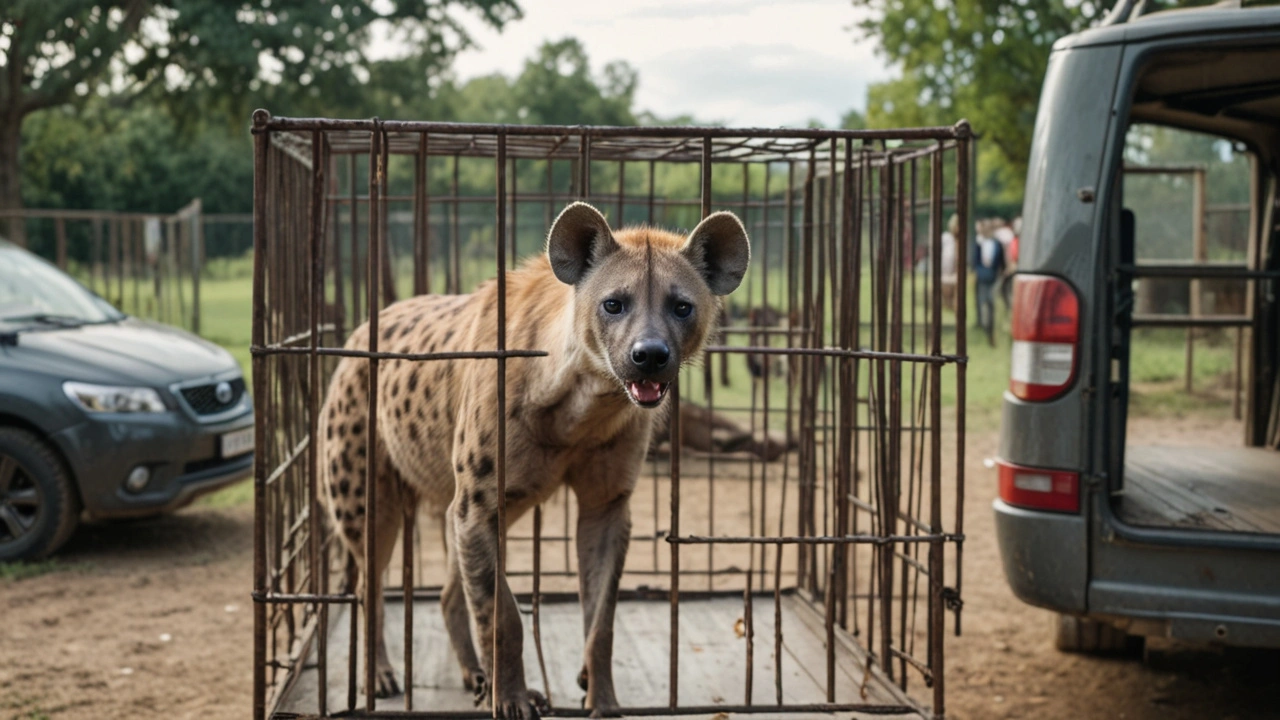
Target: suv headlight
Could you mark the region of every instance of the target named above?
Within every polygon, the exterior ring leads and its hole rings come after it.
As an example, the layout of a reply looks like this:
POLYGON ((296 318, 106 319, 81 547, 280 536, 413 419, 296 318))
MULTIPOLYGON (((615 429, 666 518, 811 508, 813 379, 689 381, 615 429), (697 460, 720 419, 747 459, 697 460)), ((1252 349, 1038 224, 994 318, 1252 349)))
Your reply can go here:
POLYGON ((65 394, 86 412, 95 413, 132 413, 163 412, 167 409, 158 392, 151 388, 135 387, 106 386, 75 382, 65 382, 63 386, 65 394))

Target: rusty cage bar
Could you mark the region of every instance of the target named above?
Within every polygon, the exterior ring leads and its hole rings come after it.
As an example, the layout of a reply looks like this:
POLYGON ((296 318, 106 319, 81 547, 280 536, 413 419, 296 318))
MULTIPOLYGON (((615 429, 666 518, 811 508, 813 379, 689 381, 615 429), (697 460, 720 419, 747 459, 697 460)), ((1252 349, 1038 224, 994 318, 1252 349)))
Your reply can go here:
MULTIPOLYGON (((714 209, 737 212, 751 235, 753 259, 747 278, 725 304, 721 326, 702 363, 684 368, 670 402, 669 431, 657 431, 632 502, 633 533, 618 607, 615 676, 626 714, 765 713, 772 715, 842 713, 943 717, 945 614, 959 631, 964 463, 965 294, 954 314, 942 305, 940 257, 948 214, 960 215, 959 257, 967 246, 970 132, 965 122, 949 127, 873 131, 643 127, 509 126, 386 121, 274 118, 261 109, 252 116, 255 147, 252 380, 256 403, 254 717, 488 717, 470 705, 441 629, 438 599, 445 558, 435 517, 405 507, 405 525, 386 578, 373 578, 357 595, 347 559, 323 517, 318 490, 317 413, 335 363, 342 357, 365 358, 372 390, 380 362, 496 362, 543 355, 502 332, 496 346, 460 355, 378 349, 377 312, 401 295, 468 290, 540 251, 551 220, 571 200, 588 200, 616 227, 640 222, 687 230, 714 209), (356 616, 384 592, 388 645, 406 691, 401 698, 373 698, 373 618, 356 616), (344 350, 344 320, 371 324, 369 351, 344 350)), ((575 679, 582 642, 577 615, 572 495, 566 489, 505 530, 499 567, 520 601, 530 686, 545 691, 557 715, 584 716, 575 679)), ((372 559, 375 493, 370 482, 364 537, 372 559)), ((372 398, 367 423, 372 437, 380 420, 372 398)))

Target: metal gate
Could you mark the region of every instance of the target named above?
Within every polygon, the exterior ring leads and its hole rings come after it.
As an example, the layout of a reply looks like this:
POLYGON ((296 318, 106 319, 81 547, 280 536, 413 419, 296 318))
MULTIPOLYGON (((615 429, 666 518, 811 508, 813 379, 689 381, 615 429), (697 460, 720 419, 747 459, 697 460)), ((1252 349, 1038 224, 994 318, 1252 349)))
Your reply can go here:
MULTIPOLYGON (((255 115, 253 378, 256 405, 254 717, 353 716, 489 716, 470 707, 454 674, 438 672, 441 636, 431 636, 444 560, 438 533, 410 507, 389 575, 357 595, 341 582, 345 559, 321 513, 314 432, 328 377, 339 357, 365 358, 372 370, 385 361, 439 362, 443 357, 380 351, 374 333, 368 352, 343 349, 344 334, 399 294, 465 291, 500 273, 520 256, 539 252, 553 215, 574 199, 592 202, 618 227, 639 222, 689 229, 714 209, 738 212, 751 235, 754 260, 746 280, 726 301, 720 329, 700 366, 686 367, 672 391, 670 433, 655 439, 632 504, 634 526, 617 615, 633 643, 624 668, 615 654, 615 676, 625 713, 640 715, 711 713, 944 715, 944 623, 949 611, 959 632, 964 479, 965 293, 953 314, 942 305, 943 230, 951 212, 960 217, 953 258, 966 258, 970 129, 964 121, 953 127, 869 131, 652 127, 507 126, 419 122, 275 118, 260 109, 255 115), (387 634, 407 692, 381 701, 360 687, 373 687, 372 613, 358 613, 381 591, 387 599, 387 634)), ((531 630, 530 685, 548 692, 556 715, 583 715, 575 685, 556 668, 563 645, 581 647, 580 632, 559 632, 561 617, 576 612, 573 499, 567 490, 502 533, 510 582, 531 630)), ((467 362, 495 362, 543 353, 500 343, 467 355, 467 362)))

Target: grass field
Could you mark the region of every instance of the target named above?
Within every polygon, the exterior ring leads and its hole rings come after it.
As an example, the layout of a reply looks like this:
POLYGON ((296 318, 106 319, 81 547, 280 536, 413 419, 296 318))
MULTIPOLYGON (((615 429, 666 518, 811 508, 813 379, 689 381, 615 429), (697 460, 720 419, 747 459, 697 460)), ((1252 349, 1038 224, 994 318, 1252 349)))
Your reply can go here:
MULTIPOLYGON (((1227 416, 1231 409, 1230 394, 1234 364, 1233 336, 1222 332, 1198 338, 1195 345, 1194 390, 1190 395, 1184 389, 1185 332, 1181 330, 1151 329, 1136 331, 1132 365, 1132 415, 1207 414, 1227 416)), ((251 337, 252 273, 250 257, 211 260, 201 283, 202 336, 230 350, 249 378, 251 371, 250 341, 251 337)), ((997 342, 993 348, 979 331, 971 327, 968 333, 967 394, 968 426, 976 431, 998 425, 1001 397, 1008 383, 1010 359, 1008 312, 997 302, 997 342)), ((745 364, 737 354, 729 359, 730 388, 715 383, 713 399, 717 407, 746 406, 751 402, 745 364)), ((221 506, 241 504, 251 497, 249 484, 241 484, 203 499, 203 503, 221 506)), ((683 395, 702 403, 705 391, 702 370, 691 369, 686 377, 683 395)), ((464 258, 464 278, 486 277, 492 266, 478 258, 464 258)), ((950 405, 955 403, 955 366, 944 369, 943 401, 950 405)), ((738 303, 760 297, 761 284, 758 276, 738 292, 738 303)), ((781 408, 785 402, 784 383, 776 382, 771 393, 771 405, 781 408)), ((770 296, 783 286, 782 278, 770 272, 770 296)), ((949 352, 955 347, 954 330, 947 330, 943 348, 949 352)), ((124 310, 135 313, 130 290, 126 285, 124 310)), ((413 285, 409 276, 400 273, 396 286, 406 288, 413 285)), ((871 283, 863 282, 863 303, 870 303, 871 283)), ((730 344, 746 344, 745 335, 730 338, 730 344)), ((442 276, 432 279, 436 287, 444 286, 442 276)), ((954 324, 954 318, 947 312, 943 323, 954 324)), ((969 317, 972 323, 974 303, 971 295, 969 317)), ((917 348, 925 348, 924 337, 919 337, 917 348)), ((909 374, 904 373, 904 383, 912 382, 909 374)))
MULTIPOLYGON (((1197 338, 1195 346, 1194 391, 1190 396, 1183 391, 1184 373, 1185 331, 1174 329, 1144 329, 1135 332, 1132 365, 1134 409, 1138 414, 1176 411, 1229 409, 1228 390, 1235 362, 1232 335, 1220 332, 1197 338)), ((251 373, 250 352, 252 292, 250 267, 247 258, 220 262, 202 282, 202 335, 230 350, 247 374, 251 373)), ((997 422, 1002 394, 1008 383, 1010 356, 1007 310, 997 302, 997 344, 993 348, 976 328, 970 327, 968 334, 967 396, 972 428, 986 422, 997 422)), ((744 362, 735 358, 729 365, 734 387, 746 388, 744 362)), ((702 398, 701 371, 693 371, 685 392, 695 398, 702 398)), ((944 379, 944 403, 955 403, 953 371, 949 368, 944 379)), ((750 402, 748 395, 725 395, 724 402, 750 402)), ((943 347, 949 351, 954 347, 953 331, 947 331, 943 347)), ((398 278, 398 287, 406 288, 412 284, 407 276, 398 278)), ((870 302, 870 282, 864 283, 864 302, 870 302)), ((744 336, 731 339, 731 344, 746 344, 744 336)), ((972 323, 974 303, 970 297, 969 318, 972 323)), ((954 323, 954 317, 946 312, 944 323, 954 323)), ((726 390, 717 387, 717 404, 726 390)), ((918 348, 924 348, 924 338, 918 338, 918 348)), ((780 278, 772 283, 774 287, 781 287, 780 278)), ((467 275, 480 273, 478 267, 467 275)))

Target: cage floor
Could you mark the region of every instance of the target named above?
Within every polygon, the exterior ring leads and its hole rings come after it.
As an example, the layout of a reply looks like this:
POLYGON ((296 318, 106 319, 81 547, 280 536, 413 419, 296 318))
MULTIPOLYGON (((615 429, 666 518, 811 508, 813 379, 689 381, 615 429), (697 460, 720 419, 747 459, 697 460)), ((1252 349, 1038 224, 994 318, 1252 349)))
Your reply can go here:
POLYGON ((1118 507, 1120 517, 1130 523, 1144 526, 1190 528, 1233 532, 1280 533, 1280 452, 1259 448, 1227 448, 1130 446, 1125 451, 1125 490, 1118 507))
MULTIPOLYGON (((680 604, 679 705, 709 707, 744 703, 746 642, 734 627, 744 614, 741 595, 682 600, 680 604)), ((670 604, 664 600, 623 600, 618 607, 615 626, 614 674, 620 702, 624 707, 663 707, 668 702, 669 672, 670 604)), ((414 653, 413 704, 415 710, 455 712, 475 710, 469 693, 462 686, 460 673, 447 639, 438 602, 425 599, 414 604, 414 653)), ((782 599, 783 655, 783 703, 788 706, 826 703, 826 656, 823 617, 801 598, 787 593, 782 599)), ((575 682, 582 663, 583 630, 577 602, 543 602, 541 628, 551 703, 556 707, 580 709, 584 695, 575 682)), ((862 693, 866 654, 843 631, 836 629, 836 703, 912 706, 906 695, 877 672, 872 672, 862 693)), ((774 667, 774 605, 772 595, 754 598, 754 638, 753 704, 776 705, 774 667)), ((347 709, 349 617, 345 608, 335 607, 330 619, 327 702, 330 714, 347 709)), ((312 715, 319 709, 315 642, 303 670, 278 707, 281 714, 312 715)), ((403 603, 386 601, 387 641, 396 672, 403 678, 403 603)), ((532 638, 531 617, 523 612, 525 673, 530 687, 545 690, 532 638)), ((848 710, 836 713, 812 712, 785 713, 786 718, 850 718, 848 710)), ((404 710, 403 696, 379 700, 378 710, 404 710)), ((363 652, 358 663, 357 689, 363 677, 363 652)), ((358 693, 356 704, 362 710, 365 697, 358 693)), ((916 712, 888 717, 918 717, 916 712)))

